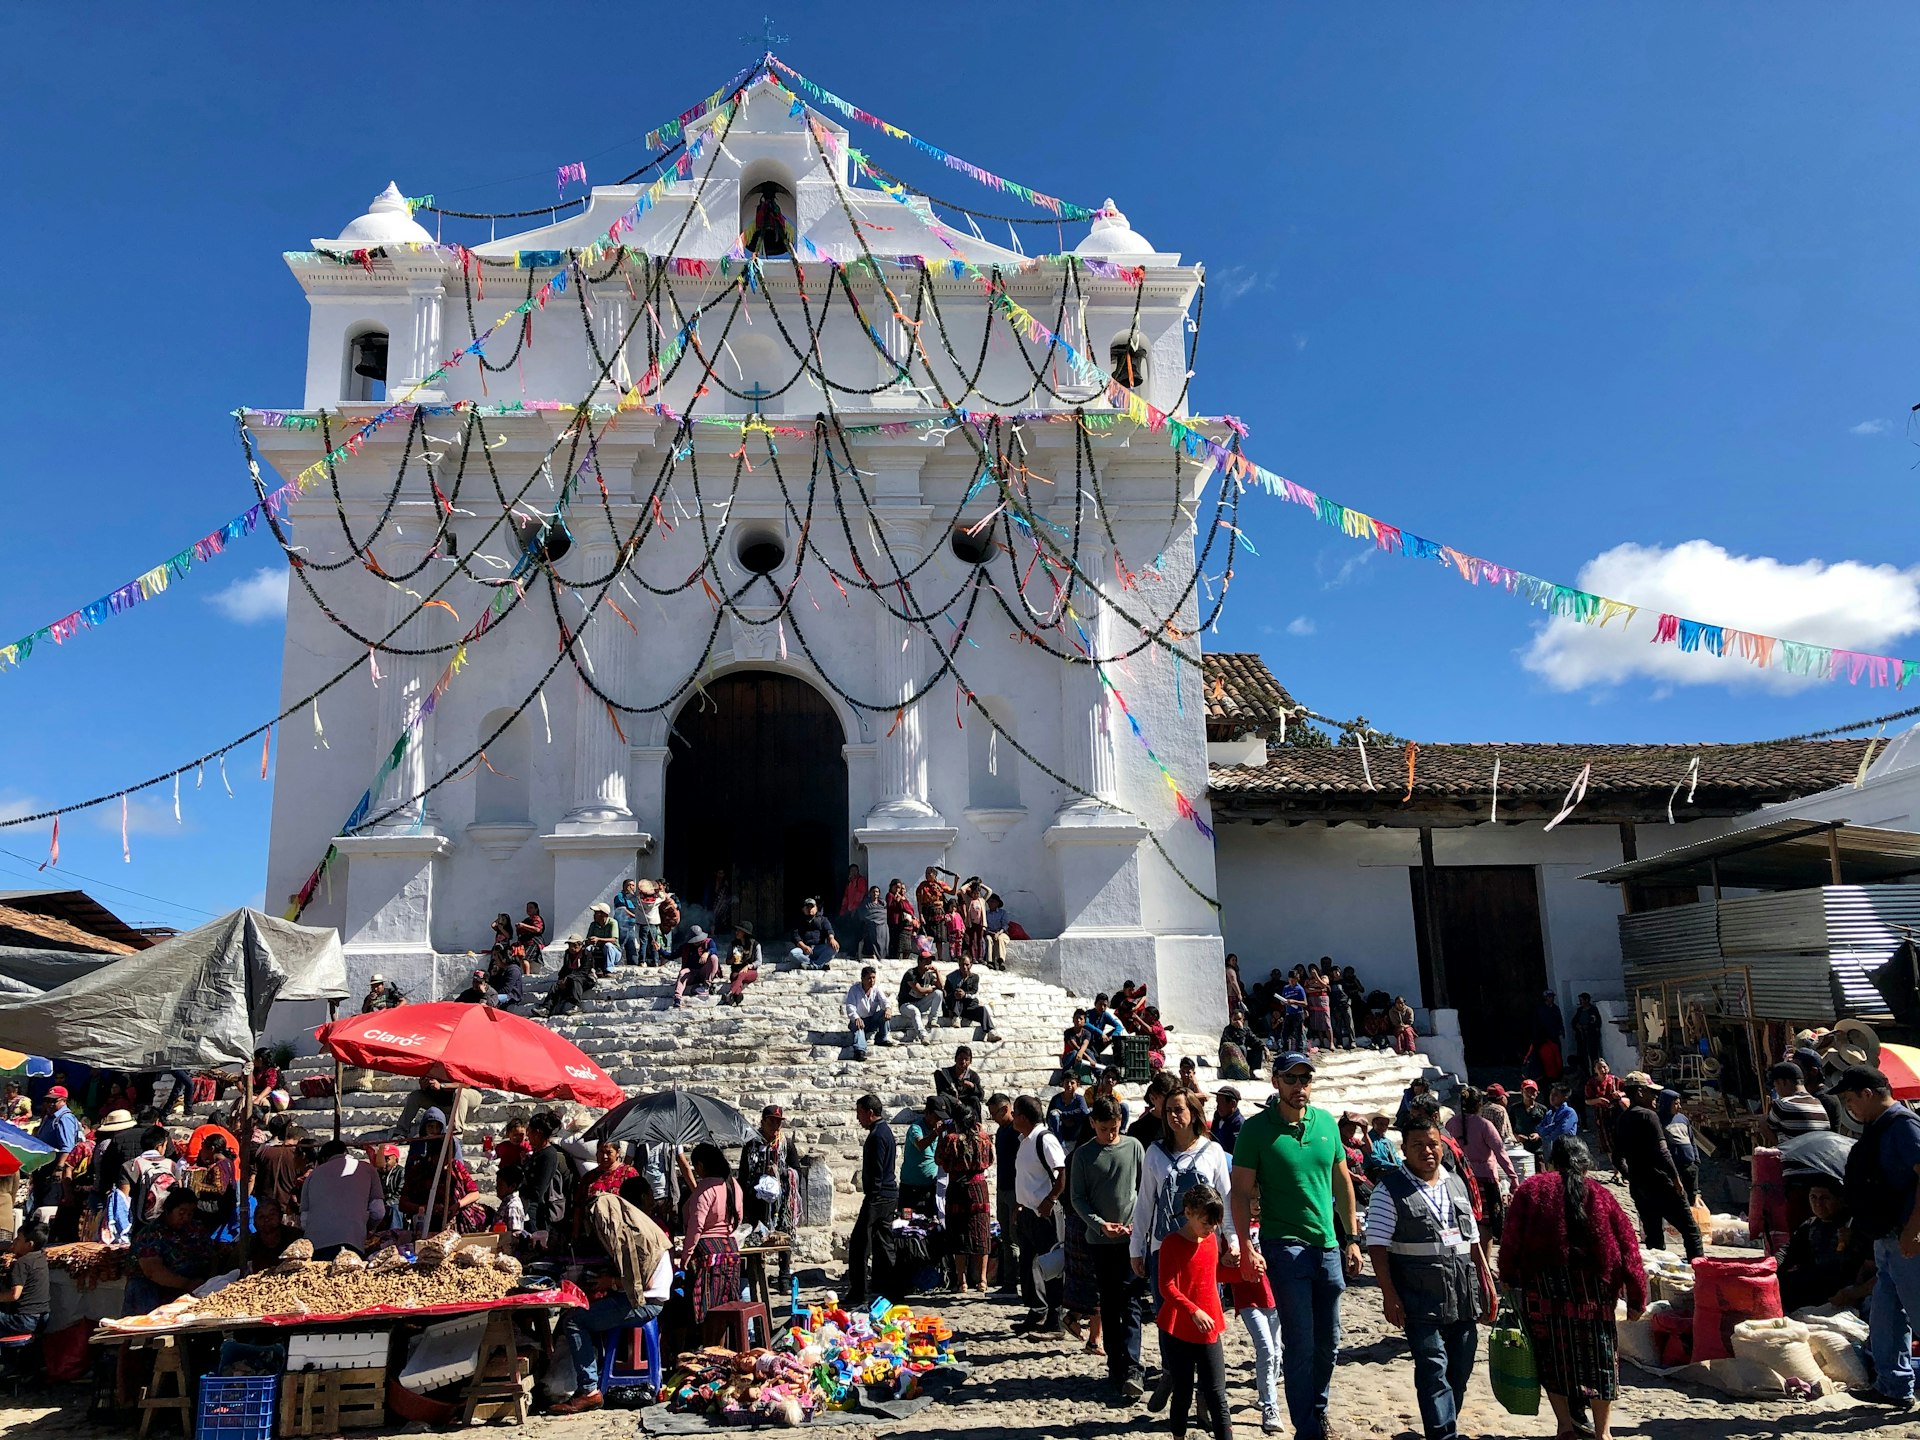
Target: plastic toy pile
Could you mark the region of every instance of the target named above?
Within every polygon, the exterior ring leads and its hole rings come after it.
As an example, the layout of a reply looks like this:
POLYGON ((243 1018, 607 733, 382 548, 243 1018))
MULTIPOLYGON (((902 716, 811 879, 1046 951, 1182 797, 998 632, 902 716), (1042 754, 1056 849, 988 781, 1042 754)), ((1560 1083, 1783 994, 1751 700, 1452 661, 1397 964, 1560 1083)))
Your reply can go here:
POLYGON ((709 1415, 729 1424, 757 1417, 795 1427, 819 1414, 860 1408, 862 1401, 882 1403, 915 1398, 925 1373, 952 1363, 952 1330, 936 1316, 915 1316, 909 1307, 878 1299, 869 1311, 848 1313, 829 1295, 826 1305, 812 1307, 769 1348, 736 1353, 722 1345, 680 1354, 662 1390, 669 1409, 709 1415))

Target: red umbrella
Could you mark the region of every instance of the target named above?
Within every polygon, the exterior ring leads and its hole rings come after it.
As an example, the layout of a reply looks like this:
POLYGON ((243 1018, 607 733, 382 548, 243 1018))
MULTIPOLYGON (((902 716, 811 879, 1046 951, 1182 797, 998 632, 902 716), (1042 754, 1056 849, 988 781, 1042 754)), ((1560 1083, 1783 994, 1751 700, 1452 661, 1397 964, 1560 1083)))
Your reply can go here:
POLYGON ((568 1099, 602 1109, 625 1100, 625 1091, 576 1045, 537 1023, 491 1006, 453 1002, 424 1002, 338 1020, 319 1027, 314 1034, 321 1045, 347 1065, 456 1085, 492 1089, 545 1099, 568 1099))
POLYGON ((1888 1043, 1881 1043, 1877 1066, 1887 1077, 1892 1087, 1892 1096, 1897 1100, 1913 1100, 1920 1097, 1920 1048, 1888 1043))

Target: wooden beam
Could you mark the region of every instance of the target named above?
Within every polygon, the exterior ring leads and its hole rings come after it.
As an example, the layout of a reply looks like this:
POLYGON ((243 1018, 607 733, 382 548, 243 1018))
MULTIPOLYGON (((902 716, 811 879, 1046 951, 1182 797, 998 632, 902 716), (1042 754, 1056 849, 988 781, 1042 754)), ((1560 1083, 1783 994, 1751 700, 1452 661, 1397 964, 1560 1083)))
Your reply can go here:
POLYGON ((1827 832, 1827 845, 1831 876, 1831 884, 1838 886, 1844 884, 1842 868, 1839 835, 1839 829, 1835 827, 1827 832))
POLYGON ((1426 933, 1432 985, 1429 1008, 1451 1008, 1443 941, 1437 921, 1436 896, 1437 867, 1434 858, 1431 827, 1421 826, 1418 833, 1422 882, 1422 919, 1426 933))
MULTIPOLYGON (((1630 821, 1621 821, 1618 826, 1622 861, 1629 862, 1637 860, 1637 837, 1634 823, 1630 821)), ((1633 891, 1631 883, 1621 883, 1619 887, 1621 894, 1624 914, 1634 914, 1633 891)))

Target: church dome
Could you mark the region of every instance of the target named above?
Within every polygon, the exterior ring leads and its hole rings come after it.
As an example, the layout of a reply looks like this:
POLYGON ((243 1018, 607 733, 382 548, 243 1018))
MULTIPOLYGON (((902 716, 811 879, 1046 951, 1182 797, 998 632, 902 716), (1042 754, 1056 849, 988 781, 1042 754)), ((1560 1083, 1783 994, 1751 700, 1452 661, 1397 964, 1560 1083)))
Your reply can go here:
POLYGON ((1124 214, 1118 210, 1110 196, 1094 218, 1089 236, 1075 247, 1074 254, 1083 257, 1107 259, 1131 256, 1144 256, 1156 253, 1154 246, 1131 229, 1124 214))
POLYGON ((384 191, 372 201, 366 213, 351 221, 338 236, 340 246, 355 249, 371 249, 394 244, 433 244, 433 236, 413 220, 407 201, 394 182, 390 182, 384 191))

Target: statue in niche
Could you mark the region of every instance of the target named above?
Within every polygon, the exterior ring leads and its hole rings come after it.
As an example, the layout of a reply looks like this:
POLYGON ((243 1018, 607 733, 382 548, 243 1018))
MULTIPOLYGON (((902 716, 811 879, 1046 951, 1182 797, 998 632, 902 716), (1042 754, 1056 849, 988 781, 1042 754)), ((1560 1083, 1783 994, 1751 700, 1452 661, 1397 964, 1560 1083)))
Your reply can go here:
POLYGON ((764 182, 754 189, 758 199, 753 224, 744 249, 763 258, 790 255, 792 248, 785 217, 779 203, 780 188, 772 182, 764 182))

